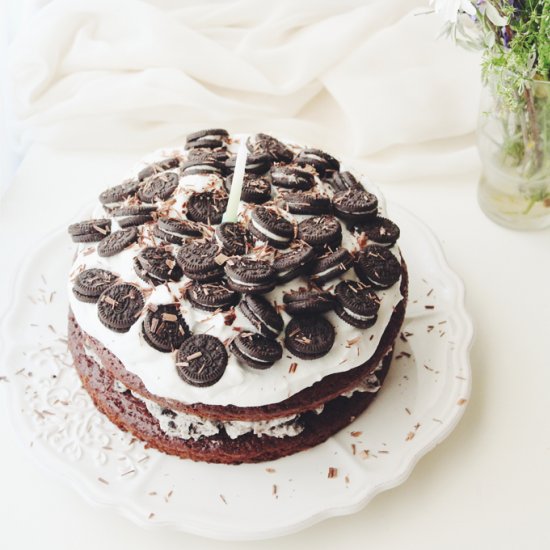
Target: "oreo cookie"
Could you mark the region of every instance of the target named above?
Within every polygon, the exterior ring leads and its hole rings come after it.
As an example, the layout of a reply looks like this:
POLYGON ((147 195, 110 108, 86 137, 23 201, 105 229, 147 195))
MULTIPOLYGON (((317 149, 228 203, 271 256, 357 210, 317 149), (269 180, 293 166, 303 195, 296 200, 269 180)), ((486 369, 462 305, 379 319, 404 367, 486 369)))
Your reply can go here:
POLYGON ((383 217, 375 217, 368 221, 354 227, 355 232, 360 235, 363 234, 366 238, 366 245, 374 244, 386 247, 390 247, 394 245, 400 236, 400 229, 395 223, 388 219, 383 217))
POLYGON ((289 163, 293 161, 294 155, 293 151, 283 143, 270 135, 260 133, 249 137, 247 141, 247 148, 251 153, 265 155, 269 156, 273 162, 289 163))
POLYGON ((349 324, 358 328, 365 329, 373 325, 376 321, 380 304, 380 300, 371 287, 359 281, 346 280, 341 282, 336 286, 335 293, 336 302, 335 311, 339 317, 349 324))
POLYGON ((200 175, 216 175, 221 176, 225 171, 225 163, 212 158, 206 159, 198 157, 192 160, 189 160, 182 165, 181 170, 181 176, 200 175))
POLYGON ((252 211, 248 228, 249 232, 257 239, 267 243, 276 248, 286 248, 290 243, 294 236, 294 225, 273 209, 261 206, 258 206, 252 211))
POLYGON ((194 308, 206 311, 226 311, 239 302, 239 294, 221 283, 202 283, 194 282, 192 286, 187 289, 186 296, 188 300, 194 308))
POLYGON ((201 226, 195 222, 167 217, 163 217, 157 219, 157 226, 153 229, 153 234, 165 242, 180 245, 189 237, 202 237, 201 226))
POLYGON ((121 206, 112 209, 111 212, 112 216, 117 217, 131 216, 144 215, 153 215, 157 210, 157 206, 150 204, 129 204, 121 206))
POLYGON ((301 316, 293 317, 286 327, 284 343, 289 352, 301 359, 307 360, 311 360, 319 358, 327 354, 331 349, 335 340, 335 330, 331 323, 321 315, 303 315, 301 316))
POLYGON ((78 274, 74 282, 73 289, 73 293, 78 300, 89 303, 96 303, 101 293, 118 281, 119 277, 111 272, 103 269, 95 268, 91 268, 83 271, 78 274))
POLYGON ((237 358, 239 362, 256 369, 266 369, 270 367, 282 357, 282 347, 280 343, 275 340, 268 338, 259 334, 248 333, 244 332, 234 338, 230 345, 230 350, 237 358))
POLYGON ((141 170, 138 174, 138 180, 142 181, 152 176, 159 174, 168 170, 173 169, 179 167, 182 161, 181 157, 177 156, 165 159, 150 164, 141 170))
POLYGON ((210 282, 219 279, 223 276, 223 262, 221 262, 219 256, 221 251, 219 246, 214 241, 197 240, 194 240, 183 243, 177 255, 176 260, 180 266, 183 272, 188 278, 201 282, 210 282))
POLYGON ((170 281, 175 282, 180 280, 182 276, 182 271, 171 252, 165 248, 157 247, 145 247, 134 259, 134 268, 138 276, 146 282, 156 286, 170 281))
POLYGON ((253 294, 270 292, 275 286, 275 272, 270 262, 250 257, 240 256, 242 257, 233 257, 226 261, 224 268, 228 281, 229 287, 239 292, 249 294, 253 294))
POLYGON ((240 310, 255 328, 259 332, 264 336, 270 338, 276 338, 282 330, 284 325, 283 319, 271 303, 261 296, 251 295, 245 295, 238 306, 240 310))
POLYGON ((187 149, 200 148, 206 148, 213 149, 224 146, 229 135, 227 131, 223 129, 207 129, 192 133, 187 136, 185 146, 187 149))
POLYGON ((309 263, 316 259, 316 255, 314 250, 311 246, 304 242, 294 241, 291 246, 291 251, 277 256, 272 264, 276 272, 277 282, 282 283, 287 282, 305 273, 309 263))
POLYGON ((378 288, 388 288, 394 285, 399 279, 401 275, 401 264, 388 248, 377 245, 372 245, 367 247, 359 253, 355 266, 355 270, 360 280, 368 286, 372 285, 378 288))
POLYGON ((136 227, 131 227, 119 230, 118 230, 105 237, 99 244, 97 248, 98 255, 102 257, 110 257, 119 253, 137 241, 139 234, 136 227))
POLYGON ((228 358, 227 352, 222 342, 214 336, 206 334, 198 334, 188 338, 183 342, 178 350, 176 357, 176 366, 178 374, 184 381, 191 385, 199 387, 211 386, 220 380, 224 373, 227 366, 228 358))
POLYGON ((334 172, 329 180, 328 179, 329 183, 335 192, 345 191, 353 189, 363 190, 363 187, 359 181, 355 177, 350 171, 346 171, 344 172, 334 172))
POLYGON ((333 206, 335 214, 342 219, 356 223, 366 221, 376 216, 378 207, 378 198, 373 194, 361 189, 349 189, 349 190, 337 192, 333 198, 333 206))
POLYGON ((109 210, 122 202, 128 198, 134 196, 137 192, 140 186, 140 182, 136 180, 125 180, 123 183, 107 189, 99 195, 99 200, 104 207, 109 210))
POLYGON ((111 233, 111 219, 92 219, 83 221, 69 225, 68 232, 73 242, 80 243, 96 242, 101 240, 111 233))
POLYGON ((215 236, 216 240, 224 252, 229 256, 243 255, 246 253, 247 237, 247 233, 244 227, 239 223, 226 222, 217 226, 215 230, 215 236))
POLYGON ((274 167, 271 171, 271 176, 273 185, 291 190, 310 190, 315 184, 314 174, 309 170, 294 164, 292 165, 279 165, 274 167))
POLYGON ((144 203, 152 203, 159 200, 163 201, 169 198, 173 194, 177 187, 179 182, 179 175, 173 172, 164 172, 157 175, 152 176, 144 181, 138 192, 138 196, 144 203))
POLYGON ((297 237, 304 241, 317 250, 321 250, 325 247, 329 247, 334 248, 340 245, 342 238, 342 229, 338 220, 334 216, 324 215, 307 218, 298 224, 298 232, 297 237))
POLYGON ((229 158, 229 154, 226 148, 205 149, 197 148, 195 149, 191 149, 188 154, 188 161, 197 161, 195 160, 203 161, 219 163, 224 166, 226 161, 229 158))
POLYGON ((215 225, 221 223, 223 215, 227 206, 228 200, 228 196, 224 193, 217 191, 193 193, 187 202, 187 216, 191 221, 200 222, 209 225, 215 225))
POLYGON ((99 297, 97 304, 98 316, 100 321, 108 328, 113 331, 121 333, 127 332, 140 316, 144 306, 144 299, 142 294, 137 286, 129 283, 117 283, 104 290, 99 297))
POLYGON ((155 305, 151 304, 142 324, 142 334, 145 341, 152 347, 158 351, 165 353, 171 352, 179 348, 184 341, 191 335, 189 328, 182 316, 179 308, 177 304, 169 304, 155 305))
POLYGON ((286 203, 289 211, 294 214, 307 215, 318 215, 331 213, 331 199, 328 197, 317 193, 299 192, 293 192, 291 193, 285 193, 281 196, 286 203))
POLYGON ((343 248, 339 248, 333 252, 329 252, 319 258, 310 265, 310 279, 317 284, 322 284, 339 276, 346 272, 352 266, 354 261, 353 257, 347 249, 343 248))
MULTIPOLYGON (((246 160, 245 171, 250 174, 262 175, 269 171, 272 161, 270 156, 266 154, 253 154, 248 155, 246 160)), ((228 158, 225 164, 228 171, 233 172, 236 165, 236 155, 228 158)))
POLYGON ((320 313, 330 311, 334 306, 334 300, 331 293, 323 290, 317 290, 297 289, 283 294, 283 300, 286 312, 291 315, 298 315, 320 313))
POLYGON ((130 216, 118 219, 117 222, 121 228, 134 227, 147 223, 153 220, 152 214, 139 214, 141 215, 130 216))
MULTIPOLYGON (((241 200, 245 202, 259 204, 263 204, 271 199, 271 184, 267 178, 249 174, 245 174, 243 181, 243 185, 241 193, 241 200)), ((228 191, 231 189, 232 175, 225 178, 225 186, 228 191)))
POLYGON ((300 152, 300 153, 295 159, 295 163, 302 165, 308 165, 313 167, 321 178, 327 171, 338 171, 340 167, 339 161, 327 153, 321 150, 312 148, 307 148, 300 152))

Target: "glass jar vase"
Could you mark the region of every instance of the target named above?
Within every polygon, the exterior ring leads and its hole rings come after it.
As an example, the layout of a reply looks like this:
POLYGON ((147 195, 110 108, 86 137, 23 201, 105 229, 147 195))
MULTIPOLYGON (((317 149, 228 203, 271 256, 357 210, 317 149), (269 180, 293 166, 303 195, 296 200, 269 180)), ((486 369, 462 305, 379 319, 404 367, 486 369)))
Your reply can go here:
POLYGON ((496 223, 514 229, 541 229, 550 226, 550 82, 539 80, 523 80, 509 72, 493 76, 484 88, 482 95, 477 132, 478 148, 482 163, 482 170, 478 190, 478 201, 483 212, 496 223))

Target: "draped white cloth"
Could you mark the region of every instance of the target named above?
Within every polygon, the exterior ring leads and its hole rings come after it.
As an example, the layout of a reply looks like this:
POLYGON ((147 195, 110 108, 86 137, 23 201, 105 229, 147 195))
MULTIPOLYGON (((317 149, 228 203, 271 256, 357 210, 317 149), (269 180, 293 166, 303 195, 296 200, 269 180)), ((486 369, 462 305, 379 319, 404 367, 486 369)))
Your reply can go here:
POLYGON ((233 132, 264 131, 323 148, 343 158, 361 158, 376 179, 388 180, 458 171, 474 157, 471 134, 475 127, 479 88, 479 57, 435 36, 442 22, 434 15, 426 15, 428 0, 238 0, 51 0, 24 24, 12 46, 11 71, 19 141, 24 149, 37 143, 60 148, 126 150, 147 150, 182 142, 185 133, 205 127, 224 127, 233 132))

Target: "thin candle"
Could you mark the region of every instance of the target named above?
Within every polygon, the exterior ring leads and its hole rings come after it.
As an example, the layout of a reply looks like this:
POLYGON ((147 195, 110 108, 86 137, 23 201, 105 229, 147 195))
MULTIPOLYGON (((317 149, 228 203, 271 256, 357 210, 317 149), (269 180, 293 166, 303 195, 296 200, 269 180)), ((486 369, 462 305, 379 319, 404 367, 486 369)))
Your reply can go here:
POLYGON ((229 222, 236 223, 245 172, 246 163, 248 152, 244 138, 240 144, 237 155, 235 168, 231 182, 231 187, 227 207, 222 220, 223 223, 229 222))

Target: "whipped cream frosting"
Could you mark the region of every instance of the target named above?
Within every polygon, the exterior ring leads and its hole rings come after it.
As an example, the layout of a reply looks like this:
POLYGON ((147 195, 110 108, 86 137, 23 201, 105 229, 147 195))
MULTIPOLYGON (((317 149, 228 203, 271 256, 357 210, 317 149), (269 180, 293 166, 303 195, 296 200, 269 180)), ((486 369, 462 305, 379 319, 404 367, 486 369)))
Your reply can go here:
MULTIPOLYGON (((376 291, 381 303, 377 320, 370 329, 359 329, 344 322, 332 311, 323 315, 335 326, 336 338, 331 351, 320 359, 304 361, 294 356, 285 348, 281 359, 268 369, 259 371, 242 364, 230 353, 227 367, 222 377, 216 384, 206 387, 191 386, 181 379, 176 370, 174 353, 161 353, 149 346, 141 336, 141 318, 125 333, 117 333, 106 328, 98 319, 96 305, 82 302, 76 299, 72 291, 73 278, 83 269, 102 268, 117 274, 122 280, 132 283, 147 291, 144 295, 147 304, 161 304, 181 300, 181 313, 194 334, 208 333, 225 342, 239 334, 235 329, 256 331, 246 317, 236 308, 236 318, 230 326, 226 325, 224 312, 214 313, 195 309, 182 296, 182 288, 190 281, 184 276, 178 283, 168 283, 152 289, 134 273, 133 260, 142 247, 154 245, 150 226, 144 224, 141 245, 136 243, 114 256, 105 258, 98 256, 96 244, 79 244, 68 284, 70 306, 81 328, 104 345, 123 363, 127 370, 137 375, 151 394, 188 403, 201 403, 213 405, 233 405, 241 407, 260 406, 280 402, 321 380, 328 375, 353 369, 371 358, 397 304, 403 299, 399 281, 390 288, 376 291), (298 368, 290 368, 296 362, 298 368)), ((180 175, 179 184, 171 200, 164 204, 165 215, 181 217, 182 206, 194 192, 224 188, 222 179, 216 175, 180 175)), ((160 150, 147 157, 128 175, 134 179, 139 171, 151 163, 176 156, 186 157, 185 148, 160 150)), ((298 277, 264 295, 272 303, 282 304, 283 293, 307 284, 307 280, 298 277)), ((342 245, 351 251, 360 249, 356 237, 342 224, 342 245)), ((362 180, 364 187, 378 196, 380 215, 385 216, 385 203, 378 189, 367 181, 362 180)), ((239 209, 239 219, 247 223, 252 205, 241 202, 239 209)), ((235 153, 240 143, 247 135, 233 135, 228 148, 235 153)), ((318 188, 330 197, 334 194, 331 186, 317 179, 318 188)), ((91 217, 110 217, 99 202, 91 217)), ((354 270, 350 269, 332 284, 346 279, 358 280, 354 270)), ((281 314, 286 325, 291 317, 283 310, 281 314)), ((389 249, 400 260, 398 246, 389 249)), ((298 222, 310 216, 292 215, 298 222)), ((112 231, 119 229, 114 217, 112 231)), ((277 338, 283 344, 284 332, 277 338)), ((290 145, 297 153, 302 148, 290 145)))

